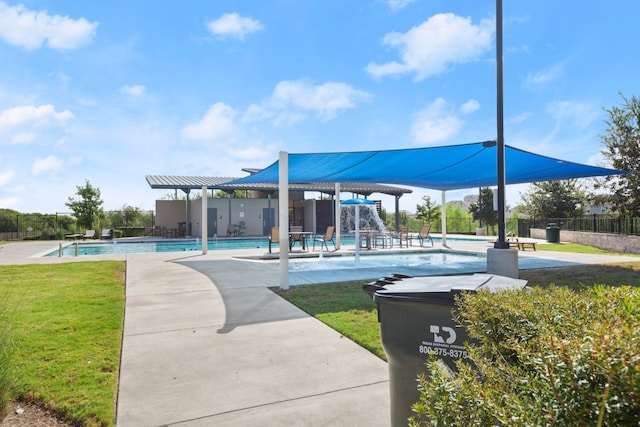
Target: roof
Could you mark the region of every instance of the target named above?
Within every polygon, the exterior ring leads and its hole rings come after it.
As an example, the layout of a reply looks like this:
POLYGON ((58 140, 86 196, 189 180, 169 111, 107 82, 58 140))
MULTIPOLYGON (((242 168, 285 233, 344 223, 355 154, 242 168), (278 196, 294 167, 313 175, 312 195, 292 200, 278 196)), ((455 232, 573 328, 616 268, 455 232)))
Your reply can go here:
MULTIPOLYGON (((242 178, 224 177, 190 176, 158 175, 147 175, 146 179, 151 188, 156 189, 180 189, 186 192, 195 189, 201 189, 204 184, 209 189, 217 189, 225 191, 242 190, 254 190, 266 192, 274 192, 278 191, 278 183, 270 183, 225 184, 242 178)), ((366 196, 377 193, 399 196, 412 192, 412 189, 369 183, 345 182, 340 184, 340 192, 351 192, 366 196)), ((294 191, 314 191, 329 194, 335 194, 335 184, 331 182, 325 182, 317 183, 309 182, 307 183, 290 183, 289 190, 294 191)), ((261 169, 242 169, 254 173, 259 172, 261 169)))
MULTIPOLYGON (((424 148, 351 152, 313 153, 296 154, 291 152, 288 156, 288 176, 290 182, 351 182, 405 185, 444 191, 462 189, 494 186, 498 185, 497 172, 497 150, 495 140, 465 144, 424 148)), ((513 184, 621 174, 627 172, 618 170, 586 165, 527 152, 507 145, 505 149, 505 171, 507 184, 513 184)), ((227 184, 277 183, 279 178, 277 161, 262 171, 227 184)))

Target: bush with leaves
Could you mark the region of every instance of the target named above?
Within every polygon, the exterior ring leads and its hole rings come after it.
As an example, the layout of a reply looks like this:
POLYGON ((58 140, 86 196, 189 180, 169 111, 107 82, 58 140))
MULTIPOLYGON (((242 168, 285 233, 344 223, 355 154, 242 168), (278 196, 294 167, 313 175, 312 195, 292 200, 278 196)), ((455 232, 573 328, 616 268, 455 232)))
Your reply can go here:
POLYGON ((435 358, 429 364, 430 375, 420 377, 420 401, 414 405, 415 414, 410 423, 414 426, 628 426, 640 424, 640 289, 627 287, 611 288, 597 286, 581 292, 556 287, 494 293, 482 292, 464 295, 456 301, 460 309, 457 319, 478 343, 470 348, 473 364, 459 364, 459 373, 453 374, 442 368, 435 358))

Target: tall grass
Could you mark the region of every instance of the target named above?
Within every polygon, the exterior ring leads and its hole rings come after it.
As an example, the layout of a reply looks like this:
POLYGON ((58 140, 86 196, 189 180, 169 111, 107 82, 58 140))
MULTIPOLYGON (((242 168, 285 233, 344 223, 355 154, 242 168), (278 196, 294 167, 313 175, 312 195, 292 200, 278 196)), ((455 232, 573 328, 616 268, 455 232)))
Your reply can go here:
POLYGON ((5 293, 0 301, 0 414, 4 413, 4 411, 10 400, 13 381, 12 367, 11 363, 14 351, 14 347, 11 332, 11 321, 8 303, 9 299, 5 293))

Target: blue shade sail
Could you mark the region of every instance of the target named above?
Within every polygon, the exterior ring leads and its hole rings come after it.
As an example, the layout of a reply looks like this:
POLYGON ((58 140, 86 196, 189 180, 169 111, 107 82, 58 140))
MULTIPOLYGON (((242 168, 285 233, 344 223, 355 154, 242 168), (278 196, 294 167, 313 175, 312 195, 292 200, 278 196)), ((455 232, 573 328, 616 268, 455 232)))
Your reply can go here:
MULTIPOLYGON (((360 182, 404 185, 444 191, 461 189, 497 186, 497 154, 495 141, 487 141, 466 144, 423 148, 353 152, 313 153, 290 153, 288 158, 290 183, 318 182, 360 182)), ((505 151, 506 184, 514 184, 623 174, 627 172, 618 170, 586 165, 527 152, 507 145, 505 151)), ((278 183, 278 161, 262 171, 226 184, 278 183)))

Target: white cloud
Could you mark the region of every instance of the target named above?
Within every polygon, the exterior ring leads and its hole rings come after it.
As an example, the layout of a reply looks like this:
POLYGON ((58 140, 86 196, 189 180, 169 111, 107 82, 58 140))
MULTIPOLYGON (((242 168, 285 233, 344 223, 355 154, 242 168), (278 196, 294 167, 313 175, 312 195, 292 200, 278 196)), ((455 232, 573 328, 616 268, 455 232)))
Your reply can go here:
POLYGON ((56 111, 54 106, 50 105, 46 105, 32 106, 28 105, 10 108, 0 111, 0 135, 4 141, 8 141, 13 144, 29 144, 38 136, 34 129, 55 126, 62 126, 75 116, 68 110, 60 111, 56 111))
POLYGON ((471 99, 465 103, 460 107, 460 111, 464 114, 470 114, 480 109, 480 104, 477 100, 473 99, 471 99))
POLYGON ((527 112, 523 112, 507 120, 508 125, 509 124, 514 124, 521 123, 528 119, 531 115, 531 113, 527 112))
POLYGON ((34 176, 37 176, 45 174, 51 174, 56 172, 62 169, 64 165, 63 161, 52 155, 49 155, 48 157, 41 159, 36 159, 33 163, 31 171, 34 176))
POLYGON ((0 131, 27 125, 37 127, 46 126, 54 124, 62 124, 75 116, 68 110, 60 111, 56 111, 54 106, 50 105, 41 105, 39 106, 20 106, 7 109, 0 111, 0 131))
POLYGON ((412 127, 412 134, 416 142, 420 144, 431 144, 443 142, 454 136, 458 135, 465 122, 455 115, 454 109, 444 98, 439 98, 425 108, 415 113, 414 114, 414 121, 412 127))
POLYGON ((451 64, 461 64, 476 60, 484 53, 491 49, 494 31, 493 21, 484 18, 479 25, 473 25, 470 18, 465 18, 450 13, 446 14, 436 14, 418 26, 411 29, 405 33, 394 32, 386 34, 381 44, 396 48, 400 51, 401 60, 383 64, 369 63, 365 70, 374 77, 383 77, 389 75, 395 75, 414 74, 414 81, 420 81, 432 76, 445 72, 451 64))
POLYGON ((208 29, 213 35, 223 39, 227 38, 231 38, 240 40, 244 40, 247 35, 263 30, 264 26, 257 20, 250 18, 241 16, 236 13, 228 13, 215 20, 210 21, 206 24, 208 29))
POLYGON ((12 180, 16 173, 12 170, 8 170, 0 173, 0 187, 7 185, 12 180))
POLYGON ((563 65, 559 64, 555 64, 547 69, 536 73, 529 73, 526 78, 525 83, 526 87, 533 88, 538 87, 546 85, 562 76, 564 69, 563 65))
POLYGON ((120 87, 119 92, 126 95, 135 96, 140 96, 144 95, 146 91, 146 87, 143 85, 125 85, 120 87))
POLYGON ((304 81, 282 81, 275 86, 273 94, 259 105, 251 105, 242 119, 247 122, 272 118, 276 124, 284 123, 292 123, 305 119, 308 113, 314 113, 319 119, 324 121, 332 119, 338 114, 346 110, 356 108, 359 102, 365 102, 371 99, 371 95, 367 92, 356 89, 347 84, 338 82, 329 82, 318 85, 304 81))
POLYGON ((572 127, 580 129, 584 129, 590 126, 595 121, 599 119, 601 115, 601 111, 590 104, 584 103, 565 101, 557 101, 547 104, 547 112, 552 115, 556 122, 561 123, 563 127, 572 127))
POLYGON ((387 0, 388 5, 392 11, 392 12, 396 12, 401 9, 409 5, 409 4, 414 2, 416 0, 387 0))
POLYGON ((211 106, 200 121, 190 123, 183 127, 182 132, 182 136, 188 140, 198 141, 221 142, 233 136, 237 131, 237 126, 234 120, 236 113, 234 109, 220 102, 211 106))
POLYGON ((46 10, 37 12, 26 9, 23 5, 9 6, 5 2, 0 2, 0 37, 9 43, 30 50, 37 49, 44 44, 53 49, 62 50, 76 49, 89 44, 95 35, 98 23, 91 23, 83 18, 74 20, 67 16, 55 15, 49 15, 46 10))
POLYGON ((3 208, 18 210, 19 207, 23 205, 23 201, 20 198, 16 197, 10 197, 8 198, 0 198, 0 206, 5 207, 3 208))

